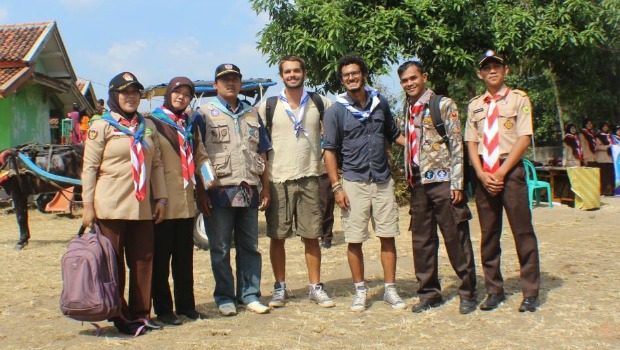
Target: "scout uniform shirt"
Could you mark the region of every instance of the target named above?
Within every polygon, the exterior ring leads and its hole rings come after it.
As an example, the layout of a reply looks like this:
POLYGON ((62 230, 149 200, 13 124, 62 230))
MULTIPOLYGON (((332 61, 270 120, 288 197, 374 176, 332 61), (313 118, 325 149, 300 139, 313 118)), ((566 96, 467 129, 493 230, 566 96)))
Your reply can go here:
MULTIPOLYGON (((425 104, 422 116, 414 118, 418 143, 418 157, 420 165, 420 172, 422 184, 450 181, 450 190, 463 190, 463 139, 461 135, 460 123, 456 104, 449 98, 443 97, 440 102, 441 117, 445 126, 446 134, 449 140, 449 145, 443 142, 442 138, 436 130, 430 114, 429 99, 433 93, 430 89, 420 98, 419 102, 425 104)), ((411 145, 407 142, 407 152, 409 155, 411 145)), ((407 107, 407 121, 410 112, 407 107)), ((409 123, 406 123, 406 128, 409 129, 409 123)), ((409 130, 405 130, 408 136, 409 130)))
MULTIPOLYGON (((82 202, 93 203, 97 219, 144 220, 152 220, 151 191, 153 198, 168 198, 156 129, 152 121, 145 119, 145 129, 144 140, 147 146, 143 148, 146 173, 146 183, 147 189, 145 199, 140 202, 136 199, 130 152, 130 138, 104 120, 100 119, 94 121, 88 131, 84 152, 82 178, 83 185, 82 202)), ((121 117, 118 113, 111 112, 112 117, 118 121, 121 117)))
MULTIPOLYGON (((499 110, 499 118, 498 122, 500 159, 505 159, 516 142, 519 136, 529 136, 533 134, 531 111, 531 103, 526 93, 520 90, 511 90, 506 96, 497 102, 499 110)), ((488 91, 481 95, 473 98, 468 105, 467 118, 465 136, 465 141, 478 142, 478 153, 482 155, 484 146, 483 142, 484 136, 484 125, 488 113, 489 103, 484 102, 485 98, 492 95, 488 91)), ((504 85, 496 94, 505 94, 508 87, 504 85)))
MULTIPOLYGON (((177 139, 177 132, 173 127, 155 119, 154 122, 158 131, 158 140, 160 147, 166 185, 168 196, 168 200, 164 219, 194 218, 196 210, 194 196, 194 185, 191 181, 184 189, 184 183, 181 162, 178 145, 173 146, 168 139, 164 136, 164 132, 177 139), (163 128, 167 129, 170 131, 163 130, 163 128)), ((194 133, 196 138, 193 141, 194 149, 193 156, 195 167, 195 176, 199 176, 200 166, 209 159, 199 133, 194 133)))

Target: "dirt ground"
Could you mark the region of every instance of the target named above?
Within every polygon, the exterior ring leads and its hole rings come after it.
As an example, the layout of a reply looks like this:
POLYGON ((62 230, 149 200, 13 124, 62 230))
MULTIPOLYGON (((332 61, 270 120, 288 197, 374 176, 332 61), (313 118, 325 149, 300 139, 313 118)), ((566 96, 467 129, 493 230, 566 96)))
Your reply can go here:
MULTIPOLYGON (((140 349, 257 348, 307 349, 330 348, 507 349, 585 349, 620 348, 620 241, 617 220, 620 214, 620 198, 603 198, 603 206, 597 211, 582 211, 563 206, 534 208, 534 222, 539 241, 542 276, 541 305, 537 313, 518 313, 517 308, 521 300, 517 262, 510 228, 505 228, 503 239, 503 269, 508 300, 497 310, 490 312, 477 311, 469 315, 458 314, 457 280, 449 265, 444 248, 440 250, 440 274, 447 303, 439 308, 419 314, 408 311, 394 311, 382 302, 382 276, 377 238, 365 243, 366 275, 371 291, 371 306, 363 314, 349 311, 353 289, 345 253, 346 247, 337 218, 335 245, 323 253, 322 279, 337 305, 331 309, 323 309, 308 301, 302 245, 297 238, 287 241, 287 282, 296 297, 283 308, 274 310, 269 315, 258 315, 242 311, 235 317, 226 318, 219 316, 211 295, 214 285, 207 251, 195 250, 195 291, 198 310, 208 313, 209 319, 154 331, 137 338, 119 335, 112 325, 103 321, 103 336, 96 338, 92 326, 65 318, 59 311, 58 300, 61 289, 60 260, 70 239, 80 224, 80 219, 30 211, 31 242, 23 251, 12 250, 18 236, 15 218, 7 209, 0 209, 0 265, 4 269, 0 275, 0 349, 106 349, 124 346, 140 349)), ((417 286, 413 269, 410 233, 406 231, 408 220, 407 208, 400 208, 401 235, 397 239, 398 255, 397 288, 410 306, 417 301, 415 293, 417 286)), ((266 303, 272 292, 273 278, 268 257, 268 239, 263 236, 259 239, 263 260, 262 298, 266 303)), ((479 226, 475 218, 471 223, 477 270, 479 301, 484 297, 484 282, 479 257, 479 226)), ((260 229, 264 236, 264 221, 260 229)))

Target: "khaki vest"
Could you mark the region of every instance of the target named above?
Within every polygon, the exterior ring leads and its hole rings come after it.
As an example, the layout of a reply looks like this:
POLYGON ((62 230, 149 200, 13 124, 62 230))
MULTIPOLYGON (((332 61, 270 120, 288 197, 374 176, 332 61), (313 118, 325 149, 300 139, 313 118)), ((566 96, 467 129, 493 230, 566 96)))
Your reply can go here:
POLYGON ((260 185, 260 176, 265 168, 264 159, 257 153, 259 141, 259 116, 254 109, 249 110, 238 118, 239 132, 233 118, 217 108, 213 103, 208 103, 200 107, 201 112, 204 113, 206 124, 205 138, 204 143, 215 172, 217 179, 213 185, 218 186, 239 185, 242 181, 252 185, 260 185))

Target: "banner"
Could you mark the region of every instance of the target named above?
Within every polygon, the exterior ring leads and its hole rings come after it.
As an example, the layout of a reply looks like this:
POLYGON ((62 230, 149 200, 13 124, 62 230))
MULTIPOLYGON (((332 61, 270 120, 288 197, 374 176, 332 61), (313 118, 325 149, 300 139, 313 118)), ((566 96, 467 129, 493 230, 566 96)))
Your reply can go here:
POLYGON ((612 153, 612 160, 614 165, 615 181, 615 194, 616 196, 620 196, 620 145, 614 145, 611 147, 612 153))

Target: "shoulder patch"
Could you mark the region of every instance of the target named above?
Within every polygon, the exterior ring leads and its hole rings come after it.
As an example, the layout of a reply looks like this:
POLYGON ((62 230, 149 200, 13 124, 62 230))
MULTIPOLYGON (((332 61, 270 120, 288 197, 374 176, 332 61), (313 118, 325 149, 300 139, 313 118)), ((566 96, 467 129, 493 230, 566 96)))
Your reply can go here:
POLYGON ((513 92, 524 97, 527 97, 527 93, 521 90, 516 89, 514 90, 510 90, 513 92))

